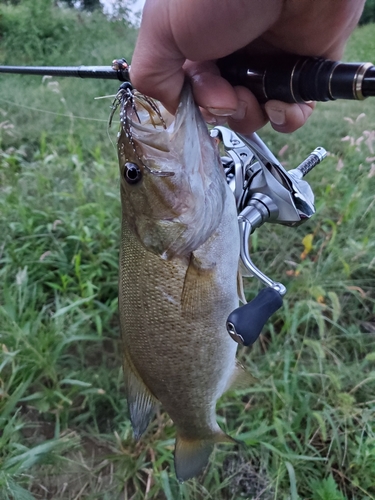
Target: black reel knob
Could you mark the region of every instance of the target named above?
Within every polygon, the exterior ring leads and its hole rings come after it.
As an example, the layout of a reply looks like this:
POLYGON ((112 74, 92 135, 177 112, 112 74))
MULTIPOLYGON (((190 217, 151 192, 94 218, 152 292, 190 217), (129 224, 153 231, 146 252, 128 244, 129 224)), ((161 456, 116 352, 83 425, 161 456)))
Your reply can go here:
POLYGON ((282 296, 274 289, 269 287, 261 290, 257 296, 249 303, 234 310, 229 316, 227 320, 227 328, 228 332, 235 341, 245 346, 253 344, 258 338, 263 327, 272 314, 278 310, 283 305, 282 296))

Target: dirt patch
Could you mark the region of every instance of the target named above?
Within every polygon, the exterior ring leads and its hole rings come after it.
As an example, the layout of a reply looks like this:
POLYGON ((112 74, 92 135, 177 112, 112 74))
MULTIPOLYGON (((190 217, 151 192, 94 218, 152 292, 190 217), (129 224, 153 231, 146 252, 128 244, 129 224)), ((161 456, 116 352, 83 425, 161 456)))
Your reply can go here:
POLYGON ((270 500, 274 498, 270 480, 264 471, 259 469, 259 466, 248 461, 240 453, 231 454, 226 457, 223 464, 223 477, 228 483, 227 489, 228 493, 228 498, 246 498, 246 500, 270 500))
POLYGON ((68 453, 61 459, 57 465, 40 465, 37 470, 37 475, 31 483, 29 489, 36 499, 51 500, 80 500, 85 498, 96 499, 110 498, 116 500, 120 497, 119 486, 114 473, 114 464, 107 458, 115 453, 111 445, 90 437, 83 437, 78 449, 68 453), (111 496, 105 497, 106 493, 111 496))

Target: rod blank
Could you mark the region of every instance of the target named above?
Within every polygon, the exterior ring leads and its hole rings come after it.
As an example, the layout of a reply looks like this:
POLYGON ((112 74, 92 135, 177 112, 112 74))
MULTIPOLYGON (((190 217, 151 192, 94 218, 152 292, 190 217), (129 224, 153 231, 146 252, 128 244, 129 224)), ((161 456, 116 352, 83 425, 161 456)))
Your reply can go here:
POLYGON ((0 73, 6 73, 32 75, 52 76, 73 77, 82 78, 118 80, 123 82, 130 81, 128 69, 114 69, 110 66, 80 66, 76 67, 72 66, 61 67, 49 66, 0 66, 0 73))

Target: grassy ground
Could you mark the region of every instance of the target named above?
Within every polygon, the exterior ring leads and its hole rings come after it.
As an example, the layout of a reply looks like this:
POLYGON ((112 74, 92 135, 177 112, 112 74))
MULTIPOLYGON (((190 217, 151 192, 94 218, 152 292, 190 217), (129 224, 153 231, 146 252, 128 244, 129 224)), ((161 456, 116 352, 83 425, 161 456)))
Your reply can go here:
MULTIPOLYGON (((261 381, 256 386, 224 396, 218 406, 218 422, 231 435, 245 442, 246 448, 217 450, 204 477, 179 486, 173 475, 174 426, 165 414, 160 412, 142 442, 133 442, 125 403, 118 339, 117 302, 117 261, 119 238, 119 204, 116 154, 105 129, 110 100, 94 101, 93 97, 116 91, 114 83, 3 76, 1 80, 0 121, 0 394, 0 499, 192 499, 263 499, 360 500, 375 499, 375 355, 374 270, 375 102, 321 104, 308 125, 292 136, 278 135, 266 128, 261 135, 291 169, 319 144, 330 151, 329 157, 308 176, 316 195, 317 215, 299 229, 275 227, 263 228, 253 238, 255 264, 289 287, 284 306, 252 349, 240 349, 239 357, 261 381)), ((17 62, 33 64, 106 64, 115 56, 131 56, 135 32, 119 23, 105 24, 101 18, 52 13, 44 8, 37 39, 51 26, 78 40, 74 45, 63 37, 47 51, 30 36, 16 54, 17 62)), ((356 32, 347 51, 348 60, 374 60, 374 26, 365 26, 356 32)), ((2 7, 2 30, 11 29, 20 35, 30 16, 26 2, 22 12, 2 7)), ((9 36, 3 38, 0 48, 5 63, 13 63, 9 36)), ((247 287, 249 297, 255 294, 257 285, 249 280, 247 287)))

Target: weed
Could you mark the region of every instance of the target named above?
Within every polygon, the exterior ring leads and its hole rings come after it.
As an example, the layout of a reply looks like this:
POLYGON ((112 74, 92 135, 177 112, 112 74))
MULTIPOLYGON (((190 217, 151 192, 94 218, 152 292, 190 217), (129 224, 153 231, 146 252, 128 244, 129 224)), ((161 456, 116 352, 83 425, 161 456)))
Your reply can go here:
MULTIPOLYGON (((116 92, 113 83, 2 76, 1 81, 0 174, 0 498, 107 499, 259 499, 366 500, 375 498, 375 417, 374 217, 375 109, 373 103, 321 103, 307 125, 290 137, 274 133, 267 127, 261 134, 276 154, 280 149, 286 166, 292 169, 319 144, 329 149, 329 157, 308 176, 316 196, 317 215, 297 229, 273 226, 263 228, 253 236, 254 261, 268 274, 288 287, 283 307, 267 325, 259 341, 250 349, 240 349, 239 357, 261 381, 253 387, 225 395, 218 404, 218 421, 223 428, 246 446, 216 450, 211 465, 201 478, 179 485, 173 473, 174 427, 166 414, 158 413, 145 438, 136 444, 132 438, 125 401, 118 338, 117 299, 117 261, 120 227, 119 183, 115 154, 106 130, 109 105, 92 97, 116 92)), ((87 14, 53 9, 44 0, 1 6, 1 29, 8 34, 1 40, 0 51, 6 63, 75 64, 107 64, 114 56, 131 56, 135 31, 124 23, 106 21, 99 13, 87 14), (37 21, 30 29, 30 8, 37 21)), ((373 57, 373 26, 368 24, 355 33, 346 53, 350 60, 367 60, 373 57)), ((255 295, 257 286, 251 279, 246 285, 249 298, 255 295)))

